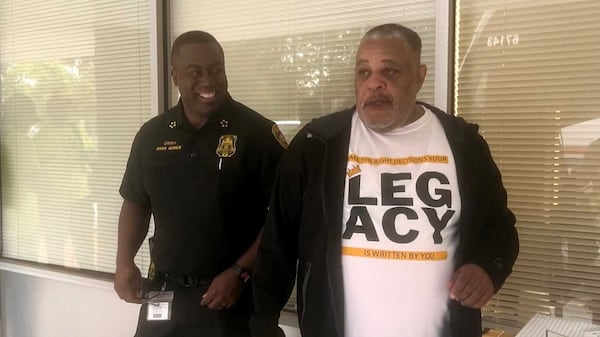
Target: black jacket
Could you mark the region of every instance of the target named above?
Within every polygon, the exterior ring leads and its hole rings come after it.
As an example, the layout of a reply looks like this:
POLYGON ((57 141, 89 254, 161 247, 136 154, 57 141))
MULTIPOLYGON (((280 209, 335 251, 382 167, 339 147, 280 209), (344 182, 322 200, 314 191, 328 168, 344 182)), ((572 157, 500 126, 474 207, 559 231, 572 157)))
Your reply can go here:
MULTIPOLYGON (((352 115, 356 109, 352 108, 314 120, 302 129, 290 145, 281 162, 254 272, 255 322, 262 321, 277 314, 285 305, 294 286, 294 279, 297 274, 297 306, 300 329, 304 337, 344 337, 344 295, 341 265, 341 240, 344 185, 352 115)), ((459 225, 460 239, 456 260, 456 268, 467 263, 474 263, 482 267, 489 275, 497 292, 511 272, 518 253, 518 240, 513 213, 507 207, 507 198, 499 171, 494 163, 486 142, 477 132, 477 126, 445 113, 434 107, 423 104, 433 111, 442 124, 455 159, 462 207, 459 225)), ((452 300, 450 311, 452 337, 481 336, 481 311, 464 307, 452 300)), ((262 325, 262 331, 254 330, 258 336, 275 336, 262 325)))

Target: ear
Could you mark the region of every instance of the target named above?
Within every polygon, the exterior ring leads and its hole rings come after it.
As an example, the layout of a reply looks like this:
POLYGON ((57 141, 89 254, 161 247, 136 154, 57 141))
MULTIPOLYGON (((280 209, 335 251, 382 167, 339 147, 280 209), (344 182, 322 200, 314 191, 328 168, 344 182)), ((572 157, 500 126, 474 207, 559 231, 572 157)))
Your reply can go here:
POLYGON ((171 75, 174 85, 178 87, 178 81, 177 74, 174 68, 175 67, 171 67, 170 71, 171 75))
POLYGON ((425 64, 421 64, 418 69, 417 78, 418 90, 420 90, 421 89, 423 84, 426 77, 427 70, 427 66, 425 64))

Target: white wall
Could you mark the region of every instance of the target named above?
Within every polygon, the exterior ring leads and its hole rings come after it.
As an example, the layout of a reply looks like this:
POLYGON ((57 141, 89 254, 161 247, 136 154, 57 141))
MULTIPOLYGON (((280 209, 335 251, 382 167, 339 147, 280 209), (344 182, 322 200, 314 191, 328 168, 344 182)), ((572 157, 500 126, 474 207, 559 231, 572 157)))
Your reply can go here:
POLYGON ((2 318, 2 337, 78 337, 133 336, 137 319, 138 305, 128 304, 119 300, 112 289, 112 285, 108 282, 90 282, 90 287, 76 282, 65 281, 7 271, 1 271, 0 276, 0 307, 2 318))
MULTIPOLYGON (((33 268, 0 261, 0 313, 2 320, 0 337, 80 337, 133 336, 137 321, 139 306, 121 301, 113 291, 112 282, 98 280, 33 268)), ((288 337, 299 337, 298 328, 283 326, 288 337)))

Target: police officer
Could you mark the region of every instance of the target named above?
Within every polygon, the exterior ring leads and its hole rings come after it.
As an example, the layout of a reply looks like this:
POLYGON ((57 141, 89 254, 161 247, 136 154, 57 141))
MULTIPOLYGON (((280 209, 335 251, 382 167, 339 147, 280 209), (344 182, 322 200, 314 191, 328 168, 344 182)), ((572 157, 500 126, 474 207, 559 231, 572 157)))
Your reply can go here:
POLYGON ((181 35, 174 41, 171 52, 171 75, 182 97, 176 106, 145 123, 135 137, 120 190, 124 199, 119 220, 117 262, 114 287, 120 298, 128 302, 142 303, 136 337, 174 336, 249 336, 248 321, 251 302, 251 271, 265 216, 276 166, 286 144, 285 139, 274 123, 233 99, 229 94, 222 47, 212 35, 201 31, 190 31, 181 35), (133 260, 148 231, 150 215, 154 217, 155 229, 151 244, 151 265, 146 283, 133 260))

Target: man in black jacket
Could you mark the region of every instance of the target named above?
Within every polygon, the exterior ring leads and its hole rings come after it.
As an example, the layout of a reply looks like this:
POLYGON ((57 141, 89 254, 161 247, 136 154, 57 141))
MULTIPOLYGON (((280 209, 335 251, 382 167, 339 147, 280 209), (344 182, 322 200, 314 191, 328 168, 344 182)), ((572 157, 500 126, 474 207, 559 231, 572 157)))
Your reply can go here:
POLYGON ((477 126, 415 100, 426 76, 426 66, 420 63, 421 41, 414 31, 398 24, 386 24, 373 28, 364 35, 357 52, 355 73, 356 107, 313 120, 296 136, 282 159, 257 259, 254 276, 255 322, 262 329, 254 329, 257 336, 275 336, 277 331, 266 329, 265 321, 281 310, 287 301, 297 275, 297 304, 300 329, 304 337, 355 336, 468 337, 481 336, 481 308, 500 288, 510 273, 518 253, 518 240, 513 213, 507 207, 507 196, 499 173, 486 143, 477 132, 477 126))

